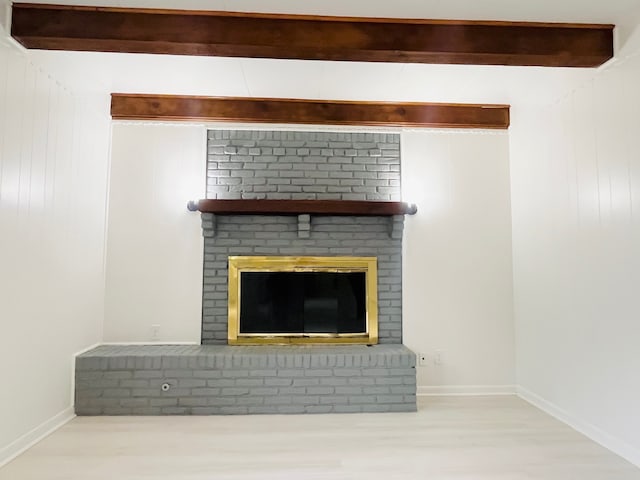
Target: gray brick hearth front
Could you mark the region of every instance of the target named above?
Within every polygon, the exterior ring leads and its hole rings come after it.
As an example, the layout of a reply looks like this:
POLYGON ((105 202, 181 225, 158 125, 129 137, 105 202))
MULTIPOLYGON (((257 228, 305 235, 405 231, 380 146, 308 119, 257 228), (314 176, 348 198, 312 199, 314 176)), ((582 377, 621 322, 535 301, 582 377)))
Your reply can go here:
POLYGON ((415 354, 402 345, 344 346, 213 346, 141 345, 137 346, 101 346, 76 357, 76 391, 75 406, 77 415, 172 415, 335 413, 379 412, 408 412, 416 410, 415 354))

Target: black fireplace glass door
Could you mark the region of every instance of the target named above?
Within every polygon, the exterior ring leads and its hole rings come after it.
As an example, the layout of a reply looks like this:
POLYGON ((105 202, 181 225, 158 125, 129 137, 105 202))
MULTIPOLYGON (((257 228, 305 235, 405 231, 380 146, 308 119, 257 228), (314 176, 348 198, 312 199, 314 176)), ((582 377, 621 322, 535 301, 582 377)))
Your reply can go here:
POLYGON ((326 333, 331 334, 362 333, 366 332, 366 272, 240 272, 240 334, 311 334, 326 333))

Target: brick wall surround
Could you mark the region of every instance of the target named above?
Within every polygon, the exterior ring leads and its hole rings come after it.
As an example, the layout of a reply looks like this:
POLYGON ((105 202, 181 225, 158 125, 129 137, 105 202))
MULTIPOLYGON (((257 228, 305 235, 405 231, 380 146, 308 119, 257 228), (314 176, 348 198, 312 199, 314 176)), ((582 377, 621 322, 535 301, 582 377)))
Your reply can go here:
MULTIPOLYGON (((228 199, 299 199, 400 201, 400 134, 230 130, 209 130, 208 135, 207 198, 228 199)), ((378 262, 379 342, 390 344, 402 342, 402 301, 401 268, 403 216, 387 217, 374 217, 235 215, 214 215, 204 213, 202 217, 203 234, 205 238, 204 259, 202 344, 225 344, 227 340, 227 258, 234 255, 377 256, 378 262)))
POLYGON ((311 227, 308 238, 298 238, 298 217, 253 215, 241 216, 215 216, 215 236, 208 236, 209 229, 214 229, 213 214, 203 214, 204 254, 202 344, 227 344, 227 331, 228 257, 232 255, 289 255, 328 256, 376 256, 378 260, 378 270, 379 342, 385 344, 402 343, 402 244, 401 233, 404 216, 393 217, 396 235, 390 235, 390 220, 386 217, 351 217, 311 216, 311 227))
POLYGON ((207 199, 292 199, 400 201, 400 134, 376 133, 349 133, 227 130, 209 130, 208 136, 207 199))

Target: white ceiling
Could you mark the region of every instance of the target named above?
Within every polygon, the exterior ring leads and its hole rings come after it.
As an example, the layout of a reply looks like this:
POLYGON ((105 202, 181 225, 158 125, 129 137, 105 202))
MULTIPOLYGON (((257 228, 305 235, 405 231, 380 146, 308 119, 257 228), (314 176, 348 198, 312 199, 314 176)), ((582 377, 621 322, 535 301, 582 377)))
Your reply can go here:
MULTIPOLYGON (((521 104, 544 101, 562 94, 571 83, 588 81, 595 74, 593 69, 399 64, 223 58, 156 55, 34 51, 33 56, 36 62, 64 83, 100 92, 148 93, 359 100, 521 104)), ((622 23, 640 12, 640 0, 397 0, 384 2, 367 0, 182 0, 179 4, 166 0, 65 0, 64 4, 267 12, 380 17, 470 19, 560 22, 622 23)), ((49 3, 45 0, 31 0, 36 3, 49 3)))
POLYGON ((367 0, 182 0, 178 2, 170 0, 64 0, 55 2, 51 0, 30 0, 30 3, 58 3, 72 5, 81 5, 210 10, 350 16, 441 19, 494 20, 561 22, 617 23, 640 5, 639 0, 395 0, 391 1, 367 0))

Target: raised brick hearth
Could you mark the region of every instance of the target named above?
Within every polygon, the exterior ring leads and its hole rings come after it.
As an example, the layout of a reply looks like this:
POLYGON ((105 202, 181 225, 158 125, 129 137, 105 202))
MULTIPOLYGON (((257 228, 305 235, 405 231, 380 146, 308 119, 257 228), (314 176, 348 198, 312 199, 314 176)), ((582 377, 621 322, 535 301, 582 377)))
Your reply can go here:
POLYGON ((415 355, 401 344, 371 346, 101 346, 76 358, 76 414, 83 415, 240 414, 291 413, 335 413, 416 411, 415 355))

